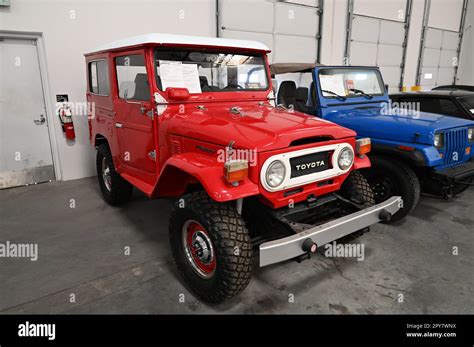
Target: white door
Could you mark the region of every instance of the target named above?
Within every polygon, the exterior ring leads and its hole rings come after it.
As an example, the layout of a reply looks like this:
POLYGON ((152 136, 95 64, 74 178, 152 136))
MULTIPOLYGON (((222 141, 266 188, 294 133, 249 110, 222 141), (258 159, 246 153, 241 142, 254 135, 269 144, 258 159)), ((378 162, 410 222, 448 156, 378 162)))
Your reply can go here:
POLYGON ((269 56, 270 63, 295 62, 313 63, 318 61, 318 49, 320 37, 320 22, 322 14, 320 7, 321 0, 293 0, 289 1, 269 0, 218 0, 218 22, 219 36, 224 38, 256 40, 265 44, 273 51, 269 56))
POLYGON ((393 0, 389 1, 371 0, 354 0, 349 3, 352 4, 351 16, 348 31, 349 39, 346 43, 347 64, 358 66, 378 66, 382 74, 384 81, 389 87, 389 92, 399 91, 402 86, 405 58, 405 50, 408 31, 408 19, 409 5, 408 0, 393 0))
POLYGON ((48 126, 46 119, 45 102, 43 92, 36 41, 30 40, 17 40, 0 37, 0 189, 55 180, 48 126))

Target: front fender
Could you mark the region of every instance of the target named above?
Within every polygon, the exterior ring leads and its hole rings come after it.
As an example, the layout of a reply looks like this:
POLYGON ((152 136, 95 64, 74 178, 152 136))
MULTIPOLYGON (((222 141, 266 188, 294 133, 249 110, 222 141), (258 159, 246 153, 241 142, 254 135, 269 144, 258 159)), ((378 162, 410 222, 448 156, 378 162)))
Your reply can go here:
POLYGON ((218 162, 216 158, 211 157, 197 153, 184 153, 172 157, 167 160, 161 172, 153 194, 154 197, 168 196, 179 196, 184 193, 188 184, 199 182, 211 198, 218 202, 223 202, 230 201, 259 194, 259 186, 247 178, 240 182, 238 186, 234 186, 226 182, 224 178, 223 163, 218 162))
MULTIPOLYGON (((354 170, 369 168, 371 167, 371 163, 369 157, 366 155, 362 156, 364 157, 362 158, 356 155, 354 160, 354 164, 353 166, 354 170)), ((370 153, 369 154, 370 156, 370 153)))

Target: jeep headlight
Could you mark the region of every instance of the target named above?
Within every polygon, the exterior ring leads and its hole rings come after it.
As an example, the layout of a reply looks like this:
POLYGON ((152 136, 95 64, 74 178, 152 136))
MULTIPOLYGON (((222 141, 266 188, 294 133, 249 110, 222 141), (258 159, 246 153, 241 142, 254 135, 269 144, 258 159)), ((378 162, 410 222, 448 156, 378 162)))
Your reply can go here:
POLYGON ((352 165, 354 160, 354 154, 351 148, 345 147, 340 153, 338 157, 338 164, 341 170, 345 170, 349 169, 352 165))
POLYGON ((444 134, 442 133, 436 133, 434 136, 434 146, 438 149, 440 149, 444 147, 444 134))
POLYGON ((277 160, 273 162, 267 168, 265 176, 266 182, 270 187, 275 188, 281 185, 285 179, 286 169, 284 165, 281 161, 277 160))
POLYGON ((470 143, 473 143, 474 141, 474 128, 469 128, 468 131, 468 139, 470 143))

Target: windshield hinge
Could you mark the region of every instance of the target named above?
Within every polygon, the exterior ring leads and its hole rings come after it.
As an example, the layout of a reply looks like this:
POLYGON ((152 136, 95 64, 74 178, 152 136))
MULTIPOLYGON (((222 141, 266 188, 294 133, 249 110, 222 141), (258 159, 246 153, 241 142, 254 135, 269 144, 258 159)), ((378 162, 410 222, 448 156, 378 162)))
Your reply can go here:
POLYGON ((154 151, 150 151, 148 154, 148 155, 152 160, 156 161, 156 150, 152 150, 154 151))

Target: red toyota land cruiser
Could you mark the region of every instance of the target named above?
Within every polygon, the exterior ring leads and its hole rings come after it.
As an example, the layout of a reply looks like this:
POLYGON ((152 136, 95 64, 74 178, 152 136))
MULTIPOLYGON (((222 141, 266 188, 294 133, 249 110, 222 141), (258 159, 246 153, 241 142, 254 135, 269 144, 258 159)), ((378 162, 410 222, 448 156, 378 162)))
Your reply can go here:
POLYGON ((375 206, 372 192, 364 177, 356 170, 369 167, 370 139, 355 140, 355 132, 327 121, 275 105, 267 59, 268 48, 257 42, 217 38, 183 36, 164 34, 150 34, 114 42, 85 55, 88 75, 87 99, 93 106, 89 121, 91 142, 97 149, 97 170, 99 183, 104 199, 111 205, 123 204, 130 199, 134 186, 151 198, 168 197, 178 198, 169 221, 170 243, 177 266, 187 285, 199 296, 208 302, 219 302, 237 295, 248 285, 251 276, 253 255, 258 254, 260 267, 291 259, 305 259, 320 246, 390 218, 401 207, 401 197, 396 197, 375 206))

